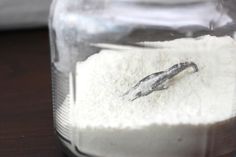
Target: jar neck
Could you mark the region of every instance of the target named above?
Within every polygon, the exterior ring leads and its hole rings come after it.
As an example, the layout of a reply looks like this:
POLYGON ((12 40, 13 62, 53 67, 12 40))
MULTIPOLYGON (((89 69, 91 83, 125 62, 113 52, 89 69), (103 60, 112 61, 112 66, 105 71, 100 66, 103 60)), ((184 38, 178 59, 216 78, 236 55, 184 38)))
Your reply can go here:
POLYGON ((135 25, 140 24, 147 24, 155 26, 171 28, 172 29, 177 29, 189 27, 189 26, 194 27, 197 29, 200 28, 213 29, 217 28, 222 27, 232 22, 231 18, 227 13, 226 9, 222 5, 220 0, 207 1, 199 0, 196 2, 196 0, 190 0, 191 2, 195 1, 194 3, 178 3, 172 4, 164 3, 166 4, 156 3, 152 3, 149 1, 146 3, 141 2, 138 0, 116 0, 118 1, 113 1, 107 9, 106 14, 107 16, 111 16, 116 18, 127 23, 134 23, 135 25))
POLYGON ((156 3, 164 0, 94 0, 56 0, 58 3, 55 11, 58 15, 64 13, 62 14, 79 15, 88 18, 93 17, 91 18, 109 20, 122 25, 132 26, 142 25, 154 27, 165 27, 169 29, 178 30, 184 27, 184 30, 189 30, 185 27, 191 27, 191 31, 196 31, 204 29, 211 30, 223 27, 228 24, 233 22, 233 19, 228 15, 227 11, 222 4, 222 0, 172 0, 180 3, 156 3), (182 3, 184 1, 187 3, 182 3))
POLYGON ((221 0, 113 0, 113 2, 124 2, 128 3, 126 2, 133 3, 150 3, 155 4, 170 5, 181 5, 192 4, 201 3, 214 2, 218 2, 221 0))

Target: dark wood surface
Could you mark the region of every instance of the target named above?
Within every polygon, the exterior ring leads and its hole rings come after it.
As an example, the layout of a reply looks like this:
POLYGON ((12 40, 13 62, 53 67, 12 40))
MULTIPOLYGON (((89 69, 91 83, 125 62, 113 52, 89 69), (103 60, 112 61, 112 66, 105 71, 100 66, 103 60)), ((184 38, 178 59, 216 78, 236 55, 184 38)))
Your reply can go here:
POLYGON ((19 31, 11 32, 0 32, 0 105, 0 157, 65 157, 65 155, 59 150, 53 128, 51 93, 50 66, 50 55, 47 29, 42 29, 38 30, 19 31))

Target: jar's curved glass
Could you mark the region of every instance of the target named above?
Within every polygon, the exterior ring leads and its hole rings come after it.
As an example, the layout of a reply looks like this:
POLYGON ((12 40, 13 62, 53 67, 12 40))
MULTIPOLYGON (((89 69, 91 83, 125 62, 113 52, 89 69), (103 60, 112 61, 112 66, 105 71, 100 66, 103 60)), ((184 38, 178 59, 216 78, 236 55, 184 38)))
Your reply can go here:
POLYGON ((110 157, 225 157, 234 157, 236 153, 236 124, 235 120, 236 106, 236 43, 235 38, 236 1, 231 0, 107 0, 53 0, 49 22, 50 27, 54 117, 55 129, 60 140, 66 150, 75 156, 110 157))

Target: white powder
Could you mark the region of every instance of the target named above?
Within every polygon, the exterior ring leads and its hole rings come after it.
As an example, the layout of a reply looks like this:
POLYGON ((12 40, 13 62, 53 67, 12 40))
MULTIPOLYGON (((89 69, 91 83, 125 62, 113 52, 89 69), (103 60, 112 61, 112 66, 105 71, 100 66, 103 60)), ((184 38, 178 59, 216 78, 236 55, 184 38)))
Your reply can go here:
POLYGON ((167 157, 190 157, 193 153, 200 157, 204 156, 207 140, 207 133, 208 125, 231 118, 233 114, 235 90, 236 66, 236 41, 230 37, 221 37, 206 36, 196 39, 181 39, 165 42, 150 42, 140 43, 154 48, 141 48, 124 46, 101 44, 96 46, 106 48, 99 53, 92 56, 85 61, 77 64, 76 73, 76 103, 71 107, 72 115, 72 126, 74 134, 72 136, 73 143, 84 152, 86 152, 100 156, 125 157, 156 157, 157 155, 167 157), (186 71, 175 77, 170 86, 167 90, 157 91, 147 96, 131 101, 126 100, 122 95, 144 77, 153 73, 165 70, 178 63, 186 61, 194 61, 198 66, 200 71, 196 73, 192 73, 192 69, 186 71))
POLYGON ((156 48, 152 49, 127 47, 114 47, 110 50, 103 50, 99 53, 92 56, 85 61, 77 64, 76 93, 76 103, 73 109, 75 125, 80 128, 92 127, 133 128, 138 128, 152 124, 206 124, 224 120, 232 116, 232 106, 234 101, 236 70, 236 43, 231 37, 225 37, 219 38, 207 36, 195 40, 193 39, 182 39, 166 42, 142 43, 156 48), (199 66, 199 73, 192 73, 192 69, 188 70, 177 76, 167 90, 159 91, 154 92, 148 96, 142 97, 134 101, 129 101, 123 98, 122 95, 144 77, 153 73, 165 70, 178 62, 193 61, 199 66))

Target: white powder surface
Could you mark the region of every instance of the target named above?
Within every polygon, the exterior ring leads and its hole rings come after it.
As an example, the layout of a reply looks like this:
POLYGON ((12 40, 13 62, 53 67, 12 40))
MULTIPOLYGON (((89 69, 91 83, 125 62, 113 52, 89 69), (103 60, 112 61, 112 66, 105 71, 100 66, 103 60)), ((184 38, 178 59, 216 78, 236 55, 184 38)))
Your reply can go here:
POLYGON ((159 125, 163 124, 172 125, 189 124, 193 125, 204 124, 209 124, 225 120, 232 117, 235 103, 236 53, 236 41, 230 37, 221 37, 205 36, 195 39, 179 39, 171 41, 161 42, 151 42, 139 43, 151 47, 149 48, 134 47, 102 44, 96 46, 105 48, 101 52, 90 57, 85 61, 77 64, 76 73, 76 102, 72 108, 73 116, 73 126, 76 128, 129 128, 138 129, 152 125, 159 125), (199 72, 193 73, 191 68, 183 72, 174 78, 167 90, 157 91, 147 96, 131 101, 124 99, 122 95, 144 77, 153 73, 165 70, 178 63, 188 61, 193 61, 199 66, 199 72))
MULTIPOLYGON (((104 44, 92 45, 102 48, 101 52, 90 57, 86 61, 77 63, 75 86, 71 78, 69 97, 74 97, 75 103, 69 101, 71 112, 70 117, 71 121, 70 124, 59 124, 66 128, 71 128, 72 132, 68 137, 72 144, 64 143, 73 153, 78 155, 77 147, 81 152, 96 156, 129 157, 190 157, 195 156, 200 157, 204 157, 209 148, 213 148, 213 146, 209 146, 209 139, 217 140, 215 136, 210 137, 208 132, 214 126, 221 122, 225 125, 229 125, 233 124, 227 120, 235 115, 235 101, 236 51, 236 43, 234 39, 230 37, 224 37, 204 36, 199 38, 193 39, 186 38, 163 42, 150 42, 138 43, 141 45, 146 45, 146 48, 138 47, 104 44), (153 73, 165 70, 178 63, 189 61, 195 62, 198 66, 200 72, 194 73, 191 68, 180 74, 172 80, 168 89, 160 91, 156 91, 149 95, 132 101, 125 99, 122 95, 144 77, 153 73), (73 91, 77 92, 74 96, 73 91)), ((229 153, 235 148, 229 143, 224 143, 224 147, 220 148, 216 152, 216 156, 221 155, 220 152, 229 153)), ((225 130, 224 135, 232 136, 233 130, 225 130)), ((59 115, 63 110, 63 108, 57 111, 59 115)), ((220 136, 219 139, 224 138, 220 136)))

